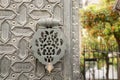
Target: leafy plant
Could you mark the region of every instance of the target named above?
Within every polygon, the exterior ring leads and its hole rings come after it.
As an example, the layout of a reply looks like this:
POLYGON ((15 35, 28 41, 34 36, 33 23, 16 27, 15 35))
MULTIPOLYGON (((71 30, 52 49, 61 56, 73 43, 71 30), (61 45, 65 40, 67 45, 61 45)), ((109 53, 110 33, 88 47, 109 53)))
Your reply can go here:
MULTIPOLYGON (((107 71, 106 75, 107 79, 108 80, 109 61, 109 60, 111 61, 111 58, 108 57, 108 53, 111 51, 115 50, 118 46, 119 52, 120 50, 120 16, 118 12, 113 9, 114 7, 114 2, 116 1, 112 0, 103 0, 105 1, 101 0, 104 2, 102 4, 101 2, 101 6, 100 4, 98 9, 98 5, 91 5, 89 6, 85 9, 80 10, 81 17, 80 17, 83 28, 87 30, 88 34, 88 37, 84 38, 83 36, 83 43, 86 43, 81 46, 85 47, 83 46, 88 46, 87 49, 90 50, 95 50, 93 49, 97 50, 98 52, 98 54, 94 54, 94 52, 93 52, 83 53, 88 55, 85 56, 91 58, 93 57, 102 58, 106 59, 105 60, 104 62, 105 62, 107 66, 107 71), (100 37, 101 38, 99 42, 98 41, 98 37, 100 37), (90 45, 94 45, 96 47, 94 48, 90 45), (102 53, 107 53, 105 54, 99 54, 99 52, 102 53), (100 52, 101 51, 103 52, 100 52)), ((99 68, 105 65, 105 64, 101 63, 104 61, 100 59, 99 61, 98 59, 98 66, 99 68)), ((116 59, 117 58, 113 58, 112 61, 113 59, 113 64, 115 65, 117 64, 116 59)))

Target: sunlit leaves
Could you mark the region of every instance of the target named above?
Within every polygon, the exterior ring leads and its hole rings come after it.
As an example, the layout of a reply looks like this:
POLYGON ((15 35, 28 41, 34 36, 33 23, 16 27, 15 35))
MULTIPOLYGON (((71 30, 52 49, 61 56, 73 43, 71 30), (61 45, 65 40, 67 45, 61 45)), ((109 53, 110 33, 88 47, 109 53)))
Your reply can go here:
MULTIPOLYGON (((118 47, 116 40, 117 39, 113 36, 117 35, 118 38, 120 38, 120 16, 117 12, 113 10, 114 6, 114 4, 113 4, 115 0, 108 0, 111 2, 109 2, 105 0, 104 0, 103 4, 101 6, 95 5, 88 6, 88 7, 81 10, 80 9, 80 13, 81 17, 80 17, 83 28, 87 30, 88 34, 88 37, 84 39, 83 37, 83 40, 85 44, 83 44, 83 46, 87 46, 88 52, 89 50, 93 50, 95 49, 99 51, 99 50, 101 51, 103 50, 107 53, 104 55, 100 55, 98 51, 98 53, 90 52, 84 54, 86 54, 85 57, 90 58, 96 57, 99 58, 104 58, 102 57, 107 58, 108 56, 109 49, 110 50, 113 50, 118 47), (98 36, 103 37, 101 38, 104 39, 99 42, 97 42, 97 40, 98 36), (105 46, 101 48, 103 49, 100 49, 100 45, 105 46), (92 47, 93 45, 94 47, 94 48, 92 47), (112 45, 112 49, 111 48, 112 45), (90 38, 92 39, 89 39, 90 38), (88 45, 85 45, 86 44, 88 45)), ((99 68, 103 66, 104 66, 103 61, 101 60, 99 60, 98 63, 99 68)), ((115 65, 116 63, 116 57, 113 62, 114 62, 115 65)))
POLYGON ((81 17, 82 26, 88 30, 90 34, 96 37, 96 36, 100 36, 103 35, 101 36, 110 35, 114 33, 112 32, 117 32, 117 35, 119 31, 120 33, 119 27, 119 23, 116 23, 120 21, 119 20, 120 15, 116 12, 113 10, 113 6, 115 5, 111 4, 112 2, 113 4, 113 0, 111 3, 107 4, 102 4, 104 5, 99 6, 99 9, 97 5, 93 5, 89 6, 84 10, 85 9, 81 10, 82 19, 81 17), (102 30, 102 34, 101 32, 102 30))

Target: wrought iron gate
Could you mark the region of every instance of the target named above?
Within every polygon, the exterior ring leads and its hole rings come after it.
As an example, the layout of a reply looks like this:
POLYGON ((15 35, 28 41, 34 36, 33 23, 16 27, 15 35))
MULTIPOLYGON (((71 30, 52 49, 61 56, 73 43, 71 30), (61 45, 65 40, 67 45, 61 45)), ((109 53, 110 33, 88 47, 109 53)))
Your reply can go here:
POLYGON ((81 69, 84 76, 84 80, 118 80, 118 56, 119 52, 117 48, 113 48, 112 46, 108 46, 110 47, 109 51, 104 50, 102 46, 99 48, 98 48, 95 46, 91 45, 92 49, 91 49, 87 46, 85 46, 81 55, 82 56, 81 60, 82 64, 81 69))

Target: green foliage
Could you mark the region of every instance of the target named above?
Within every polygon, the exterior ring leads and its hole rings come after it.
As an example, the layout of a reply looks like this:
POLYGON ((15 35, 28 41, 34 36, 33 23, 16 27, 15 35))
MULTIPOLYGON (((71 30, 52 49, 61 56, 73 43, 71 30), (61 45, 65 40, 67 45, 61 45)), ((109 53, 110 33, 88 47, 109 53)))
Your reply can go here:
MULTIPOLYGON (((91 5, 85 8, 86 9, 81 9, 80 11, 81 17, 80 17, 82 24, 83 28, 87 30, 88 34, 87 33, 87 37, 84 37, 83 35, 82 47, 88 46, 87 47, 87 51, 90 51, 88 52, 83 52, 81 55, 81 60, 82 58, 81 63, 82 67, 84 66, 84 60, 83 58, 98 58, 97 62, 98 68, 99 69, 105 65, 106 64, 105 60, 108 56, 109 50, 113 51, 114 50, 118 47, 116 40, 114 36, 118 36, 119 38, 120 34, 120 14, 119 16, 118 12, 114 11, 113 8, 115 0, 103 0, 103 4, 102 2, 101 5, 97 6, 99 5, 91 5), (101 37, 100 41, 98 41, 98 37, 100 36, 101 37), (93 50, 97 50, 96 52, 93 50), (101 51, 103 52, 98 52, 101 51)), ((117 65, 117 58, 115 57, 111 58, 110 59, 110 63, 112 59, 112 61, 114 65, 117 65)))
MULTIPOLYGON (((108 3, 100 4, 102 5, 98 7, 98 5, 91 5, 89 6, 85 9, 80 10, 82 16, 81 20, 83 27, 87 29, 91 35, 95 37, 100 36, 104 37, 105 36, 109 36, 115 33, 119 36, 120 34, 120 25, 119 21, 120 21, 119 19, 120 15, 119 16, 118 12, 114 11, 113 8, 114 5, 113 4, 114 0, 109 0, 109 5, 108 3)), ((107 1, 105 0, 104 2, 108 2, 108 0, 107 1)))

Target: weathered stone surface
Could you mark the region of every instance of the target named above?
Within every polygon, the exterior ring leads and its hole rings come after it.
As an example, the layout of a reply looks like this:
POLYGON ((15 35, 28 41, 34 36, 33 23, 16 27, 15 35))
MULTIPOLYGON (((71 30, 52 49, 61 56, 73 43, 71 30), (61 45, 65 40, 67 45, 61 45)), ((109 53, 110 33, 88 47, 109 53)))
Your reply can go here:
POLYGON ((7 22, 3 22, 1 25, 2 29, 2 32, 1 37, 3 41, 3 42, 7 42, 10 38, 10 26, 7 22))
POLYGON ((1 6, 5 8, 8 7, 9 3, 10 5, 10 0, 0 0, 1 6))
POLYGON ((18 79, 19 80, 30 80, 27 78, 28 77, 23 74, 19 76, 18 79))
POLYGON ((1 44, 0 47, 0 54, 5 53, 12 53, 16 51, 15 47, 12 45, 5 45, 1 44))
POLYGON ((17 36, 30 36, 34 33, 33 32, 30 28, 24 27, 15 27, 12 32, 17 36))
POLYGON ((42 10, 44 11, 37 10, 33 10, 30 14, 30 16, 34 19, 46 18, 50 17, 50 16, 49 12, 42 10))
POLYGON ((15 17, 15 13, 11 10, 6 10, 2 9, 4 10, 0 10, 0 19, 13 19, 15 17))
POLYGON ((25 39, 21 39, 18 45, 19 50, 18 54, 19 52, 19 56, 22 60, 23 59, 28 56, 28 45, 29 45, 27 41, 25 39))
POLYGON ((29 72, 33 69, 33 65, 29 62, 17 62, 15 63, 14 63, 12 67, 13 71, 18 72, 29 72))
POLYGON ((9 73, 11 62, 7 57, 3 57, 1 61, 0 59, 0 74, 5 77, 5 75, 6 77, 9 73))
MULTIPOLYGON (((0 0, 0 80, 55 80, 80 80, 78 79, 79 71, 79 46, 78 48, 79 43, 78 18, 78 1, 76 0, 0 0), (33 36, 39 27, 43 27, 42 26, 37 24, 40 18, 41 19, 45 19, 47 18, 53 18, 59 20, 60 20, 61 27, 62 27, 65 33, 67 44, 67 48, 65 56, 60 60, 59 65, 55 65, 55 68, 52 72, 52 73, 48 75, 48 73, 45 69, 45 66, 39 62, 36 58, 32 58, 30 57, 34 55, 33 54, 30 48, 31 46, 30 44, 33 37, 33 36), (35 77, 30 77, 29 74, 33 74, 34 76, 35 77), (14 57, 10 57, 11 56, 9 55, 13 56, 14 57), (75 56, 75 57, 72 56, 76 55, 75 56), (5 56, 10 56, 8 57, 5 56)), ((60 50, 58 53, 59 54, 60 50)))

